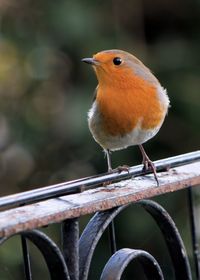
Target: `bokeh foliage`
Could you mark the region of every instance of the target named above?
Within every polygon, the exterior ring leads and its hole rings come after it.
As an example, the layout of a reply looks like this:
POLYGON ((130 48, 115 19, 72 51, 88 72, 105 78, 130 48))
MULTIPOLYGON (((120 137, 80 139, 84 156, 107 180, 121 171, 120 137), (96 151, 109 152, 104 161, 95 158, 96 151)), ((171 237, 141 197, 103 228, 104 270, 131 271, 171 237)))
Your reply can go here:
MULTIPOLYGON (((0 0, 0 168, 1 195, 9 194, 50 184, 106 171, 105 159, 100 147, 94 142, 87 128, 87 111, 91 105, 93 93, 96 83, 95 77, 91 70, 80 62, 81 58, 90 56, 99 50, 115 48, 123 49, 133 53, 152 69, 168 92, 171 100, 171 108, 164 124, 159 134, 146 145, 147 152, 153 160, 199 149, 200 132, 199 128, 200 122, 200 78, 200 54, 199 50, 200 40, 200 2, 195 0, 182 1, 178 0, 151 1, 127 0, 104 1, 80 0, 73 1, 61 0, 57 1, 47 0, 34 1, 30 0, 0 0)), ((186 211, 184 192, 170 198, 166 204, 168 196, 161 199, 176 217, 187 241, 185 220, 183 215, 186 211)), ((127 150, 114 153, 112 157, 114 166, 125 164, 132 165, 139 163, 141 159, 136 147, 127 150)), ((6 250, 1 251, 0 255, 16 267, 18 263, 16 256, 9 257, 13 248, 10 244, 6 250)), ((1 266, 2 280, 13 279, 21 279, 19 275, 13 278, 10 270, 1 266)), ((135 219, 127 213, 126 218, 129 230, 134 232, 135 227, 129 221, 135 219)), ((149 249, 152 239, 147 238, 144 242, 149 249)), ((148 231, 144 220, 141 229, 148 231)), ((141 233, 135 233, 134 242, 141 233)), ((130 238, 129 245, 133 246, 130 238)), ((121 234, 119 222, 119 236, 121 234)), ((152 224, 147 225, 153 228, 152 224)))

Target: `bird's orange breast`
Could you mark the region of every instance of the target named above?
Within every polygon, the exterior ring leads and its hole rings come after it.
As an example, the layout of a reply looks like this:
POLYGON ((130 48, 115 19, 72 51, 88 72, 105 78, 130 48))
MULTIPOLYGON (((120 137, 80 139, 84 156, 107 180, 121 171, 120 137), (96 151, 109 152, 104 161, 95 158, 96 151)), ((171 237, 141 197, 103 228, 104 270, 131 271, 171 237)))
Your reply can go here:
POLYGON ((117 85, 118 84, 114 82, 109 84, 104 84, 100 83, 97 90, 97 101, 98 107, 102 117, 102 125, 105 132, 113 136, 121 135, 122 136, 130 132, 140 123, 142 129, 152 129, 160 125, 165 115, 164 109, 162 106, 158 97, 156 85, 148 83, 143 79, 139 77, 135 76, 135 77, 127 81, 126 86, 122 87, 117 85))

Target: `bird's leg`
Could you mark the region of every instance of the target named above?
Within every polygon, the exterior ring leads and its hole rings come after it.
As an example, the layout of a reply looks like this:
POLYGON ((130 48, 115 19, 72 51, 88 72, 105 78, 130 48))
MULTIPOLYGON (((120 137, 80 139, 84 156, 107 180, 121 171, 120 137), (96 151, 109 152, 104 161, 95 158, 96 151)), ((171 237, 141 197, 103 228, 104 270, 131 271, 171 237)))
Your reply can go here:
POLYGON ((108 171, 109 173, 117 171, 120 173, 120 172, 125 171, 129 172, 129 166, 124 165, 122 166, 118 166, 117 168, 113 169, 111 165, 111 151, 109 149, 105 149, 106 156, 107 160, 108 171))
MULTIPOLYGON (((106 156, 108 169, 108 173, 111 173, 113 170, 111 164, 111 151, 108 149, 104 149, 105 154, 106 156)), ((108 182, 104 182, 103 185, 104 186, 106 186, 112 183, 112 181, 106 181, 108 182)))
POLYGON ((157 175, 155 166, 154 164, 150 159, 146 153, 142 145, 139 145, 140 150, 142 154, 143 160, 142 162, 144 166, 143 169, 145 171, 152 170, 156 181, 158 186, 159 186, 159 183, 157 175))
MULTIPOLYGON (((113 255, 116 251, 116 242, 115 231, 115 227, 114 220, 112 220, 108 227, 109 227, 109 232, 111 248, 111 252, 113 255)), ((113 171, 111 164, 111 151, 109 149, 105 149, 106 156, 107 160, 108 171, 109 173, 113 171)), ((112 183, 112 181, 108 182, 103 186, 105 186, 112 183)))
POLYGON ((105 150, 107 160, 108 172, 112 172, 113 168, 112 170, 111 161, 111 157, 110 152, 111 154, 110 150, 106 149, 105 150))

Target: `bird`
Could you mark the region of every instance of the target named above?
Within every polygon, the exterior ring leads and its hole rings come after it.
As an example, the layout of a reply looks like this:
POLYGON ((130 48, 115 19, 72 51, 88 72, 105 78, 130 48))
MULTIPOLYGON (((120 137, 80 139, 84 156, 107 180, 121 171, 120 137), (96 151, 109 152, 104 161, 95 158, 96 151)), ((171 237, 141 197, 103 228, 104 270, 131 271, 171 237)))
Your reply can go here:
MULTIPOLYGON (((152 171, 159 187, 159 183, 155 166, 148 156, 144 149, 143 144, 156 135, 161 127, 167 114, 170 102, 166 89, 162 87, 160 83, 153 73, 137 58, 133 55, 125 51, 116 49, 99 51, 90 58, 83 58, 82 61, 93 66, 98 81, 93 102, 88 114, 88 121, 89 129, 94 139, 104 150, 107 158, 108 172, 112 172, 111 157, 111 152, 124 149, 130 146, 139 146, 142 155, 143 171, 152 171)), ((125 170, 128 168, 125 165, 125 170)))

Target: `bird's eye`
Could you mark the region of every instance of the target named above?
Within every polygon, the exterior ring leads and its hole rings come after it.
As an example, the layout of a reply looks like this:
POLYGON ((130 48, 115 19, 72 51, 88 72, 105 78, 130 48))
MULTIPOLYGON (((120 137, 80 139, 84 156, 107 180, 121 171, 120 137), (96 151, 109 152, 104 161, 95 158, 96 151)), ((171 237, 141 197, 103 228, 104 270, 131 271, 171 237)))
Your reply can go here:
POLYGON ((118 65, 117 66, 121 64, 122 63, 122 59, 119 57, 115 57, 113 60, 114 65, 118 65))

